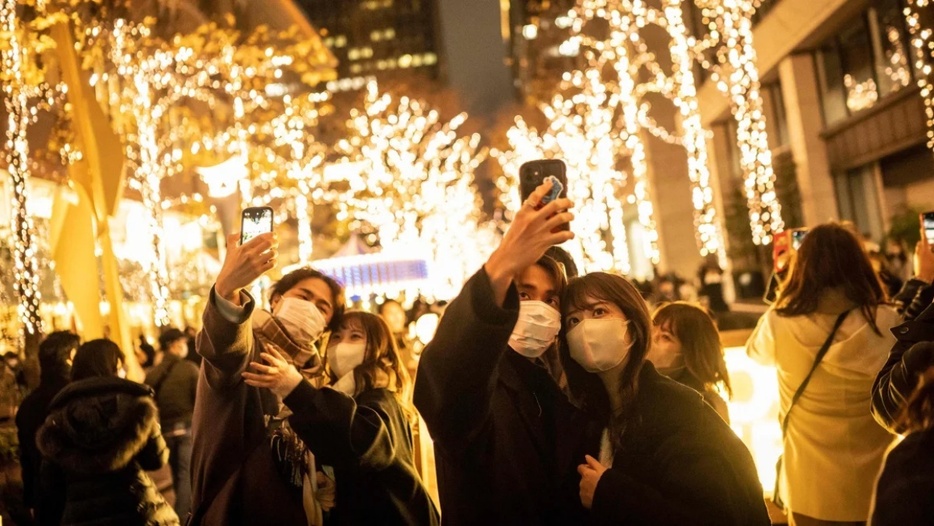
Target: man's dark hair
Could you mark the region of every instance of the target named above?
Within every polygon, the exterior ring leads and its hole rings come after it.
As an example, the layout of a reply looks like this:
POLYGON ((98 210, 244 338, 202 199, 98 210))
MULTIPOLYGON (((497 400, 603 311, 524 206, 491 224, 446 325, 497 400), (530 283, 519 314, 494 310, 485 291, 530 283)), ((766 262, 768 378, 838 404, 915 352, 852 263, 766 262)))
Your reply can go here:
POLYGON ((564 271, 568 279, 569 279, 579 276, 577 266, 570 254, 565 250, 557 246, 552 246, 546 251, 544 255, 550 257, 557 262, 564 266, 564 271))
POLYGON ((69 362, 73 351, 77 349, 80 343, 79 336, 69 331, 56 331, 49 334, 39 346, 38 358, 41 371, 41 382, 69 379, 71 368, 69 362))
POLYGON ((159 337, 160 350, 167 351, 172 344, 179 340, 187 340, 188 336, 179 329, 173 327, 165 330, 162 333, 159 337))
POLYGON ((330 290, 332 296, 333 312, 331 320, 327 328, 331 331, 335 331, 339 329, 342 316, 344 312, 346 301, 343 287, 334 279, 311 267, 304 267, 293 271, 282 277, 272 288, 270 297, 270 301, 275 301, 275 299, 283 295, 301 282, 311 278, 318 279, 326 283, 330 290))

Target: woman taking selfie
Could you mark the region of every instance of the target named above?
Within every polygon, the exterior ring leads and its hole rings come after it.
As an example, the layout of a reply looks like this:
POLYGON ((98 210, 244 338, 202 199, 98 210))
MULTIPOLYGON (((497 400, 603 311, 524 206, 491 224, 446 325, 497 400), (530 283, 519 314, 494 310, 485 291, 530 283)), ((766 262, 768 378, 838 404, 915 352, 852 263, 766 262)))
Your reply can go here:
POLYGON ((675 302, 664 305, 656 310, 653 316, 653 343, 646 358, 653 363, 658 372, 699 392, 726 422, 730 422, 727 403, 718 392, 718 387, 721 383, 727 394, 732 394, 729 376, 724 359, 724 352, 716 325, 710 315, 701 307, 685 302, 675 302))
POLYGON ((663 525, 708 524, 745 526, 770 524, 753 459, 741 441, 697 392, 660 375, 645 358, 652 344, 652 322, 645 302, 634 285, 622 277, 605 273, 594 273, 570 281, 562 306, 564 342, 560 347, 572 394, 582 402, 584 409, 602 424, 604 430, 598 445, 599 459, 588 456, 579 468, 581 501, 597 524, 642 524, 663 525))
POLYGON ((380 316, 355 310, 344 314, 338 330, 331 334, 326 355, 332 382, 329 388, 316 389, 273 348, 261 354, 265 364, 253 362, 249 371, 242 373, 246 383, 255 387, 268 388, 278 395, 292 412, 288 422, 313 453, 318 464, 333 467, 336 492, 334 507, 330 509, 328 523, 345 525, 379 524, 433 525, 439 523, 439 516, 422 483, 414 465, 412 433, 410 423, 415 414, 409 399, 411 380, 401 360, 391 330, 380 316))
POLYGON ((895 340, 889 330, 900 322, 896 310, 886 305, 886 296, 859 239, 847 228, 831 222, 809 230, 792 260, 788 276, 781 286, 775 303, 764 315, 747 343, 747 352, 754 360, 777 367, 784 447, 777 491, 788 510, 792 525, 866 524, 873 484, 892 436, 874 421, 869 409, 872 384, 895 340))

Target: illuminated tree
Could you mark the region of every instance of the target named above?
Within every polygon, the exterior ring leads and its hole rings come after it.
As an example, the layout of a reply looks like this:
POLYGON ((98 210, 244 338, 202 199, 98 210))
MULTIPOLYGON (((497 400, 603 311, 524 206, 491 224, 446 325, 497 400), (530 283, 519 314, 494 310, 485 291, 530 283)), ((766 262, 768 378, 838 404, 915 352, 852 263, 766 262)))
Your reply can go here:
POLYGON ((342 158, 336 167, 336 180, 344 181, 348 188, 338 203, 338 220, 351 219, 356 228, 367 225, 375 229, 384 252, 423 256, 432 264, 437 283, 432 293, 441 298, 453 297, 474 270, 481 265, 495 245, 495 229, 488 223, 482 223, 480 199, 474 187, 473 173, 487 152, 479 146, 479 135, 461 135, 458 130, 468 116, 463 113, 445 122, 438 112, 421 101, 379 92, 376 82, 368 84, 362 109, 352 109, 348 123, 349 137, 340 141, 336 147, 342 158))

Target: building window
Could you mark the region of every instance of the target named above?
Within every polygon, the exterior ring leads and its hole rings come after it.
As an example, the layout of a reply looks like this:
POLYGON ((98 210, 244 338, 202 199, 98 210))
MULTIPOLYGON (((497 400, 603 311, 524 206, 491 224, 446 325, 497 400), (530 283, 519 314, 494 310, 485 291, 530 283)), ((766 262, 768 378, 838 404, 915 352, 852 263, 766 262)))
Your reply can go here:
POLYGON ((841 219, 848 220, 854 223, 860 233, 872 239, 880 239, 885 235, 885 230, 881 215, 881 205, 875 178, 875 163, 834 175, 834 180, 837 200, 841 219))
POLYGON ((851 20, 845 29, 820 45, 815 53, 815 64, 821 89, 825 125, 829 126, 865 109, 872 107, 881 99, 910 85, 912 80, 912 72, 909 42, 902 9, 904 0, 871 0, 870 7, 858 17, 851 20))

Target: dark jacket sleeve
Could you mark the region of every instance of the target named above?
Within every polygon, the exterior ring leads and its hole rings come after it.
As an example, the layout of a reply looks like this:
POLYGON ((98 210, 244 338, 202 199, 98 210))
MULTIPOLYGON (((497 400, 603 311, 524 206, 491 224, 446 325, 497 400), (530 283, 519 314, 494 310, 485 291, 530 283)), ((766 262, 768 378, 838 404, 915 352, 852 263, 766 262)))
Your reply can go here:
MULTIPOLYGON (((744 495, 738 493, 736 483, 738 479, 730 469, 730 463, 714 448, 699 451, 687 449, 677 452, 678 444, 672 444, 675 453, 657 468, 664 473, 665 487, 675 488, 667 497, 640 479, 617 469, 608 469, 599 480, 594 496, 591 515, 595 523, 600 525, 651 524, 655 526, 701 525, 736 526, 751 526, 755 524, 747 513, 748 505, 744 495)), ((767 513, 762 502, 762 524, 768 525, 767 513)))
POLYGON ((165 441, 158 423, 155 424, 144 446, 137 455, 136 459, 144 470, 151 471, 157 470, 163 466, 168 462, 170 452, 165 441))
POLYGON ((896 426, 895 421, 905 401, 917 387, 920 375, 927 367, 934 364, 934 305, 930 305, 916 318, 893 328, 893 332, 898 341, 893 347, 885 364, 876 377, 872 390, 872 414, 879 423, 891 431, 896 432, 902 431, 896 426))
POLYGON ((208 384, 212 389, 223 389, 242 382, 241 374, 248 366, 254 343, 250 318, 256 302, 251 299, 246 303, 243 318, 239 323, 230 322, 222 316, 217 307, 216 293, 212 287, 203 316, 203 327, 197 337, 197 351, 204 359, 202 364, 208 384))
POLYGON ((934 285, 929 284, 924 281, 916 279, 910 279, 892 299, 898 306, 899 313, 903 315, 907 321, 913 320, 919 316, 924 309, 934 301, 934 285))
POLYGON ((488 420, 493 389, 496 382, 495 371, 500 358, 507 348, 509 339, 518 317, 519 298, 516 288, 511 285, 504 306, 500 307, 495 300, 491 282, 485 270, 481 269, 465 285, 462 291, 447 308, 434 338, 424 350, 419 364, 414 391, 414 402, 437 445, 451 449, 469 442, 488 420))
POLYGON ((359 395, 357 400, 330 388, 316 389, 304 379, 283 401, 294 413, 288 420, 293 429, 322 463, 336 465, 352 465, 376 471, 384 469, 394 462, 399 441, 406 440, 409 434, 394 427, 390 414, 393 410, 389 405, 395 403, 389 391, 380 389, 367 391, 359 395))

